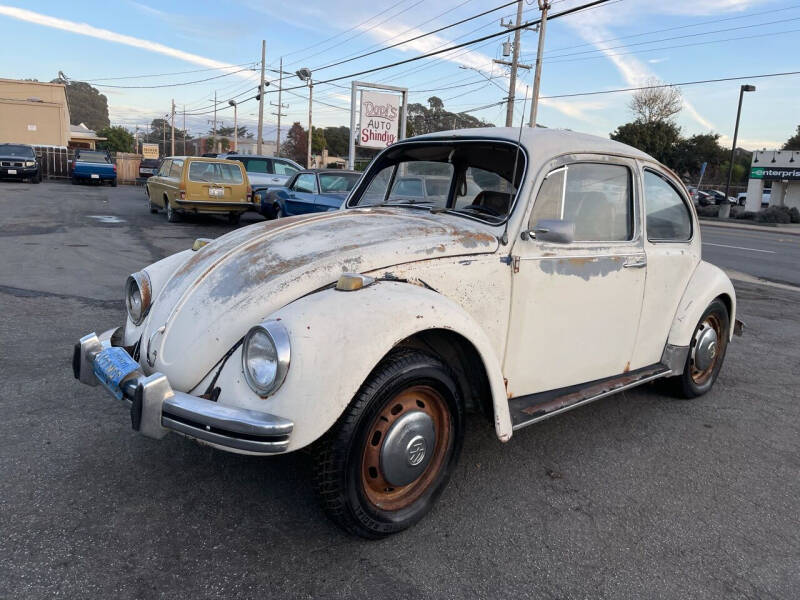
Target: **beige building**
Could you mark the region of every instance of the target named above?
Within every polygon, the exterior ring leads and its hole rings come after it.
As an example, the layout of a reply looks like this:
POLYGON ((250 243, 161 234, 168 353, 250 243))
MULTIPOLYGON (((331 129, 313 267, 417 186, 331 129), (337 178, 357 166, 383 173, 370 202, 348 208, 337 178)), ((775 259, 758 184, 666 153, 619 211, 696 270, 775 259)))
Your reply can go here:
POLYGON ((70 137, 70 123, 65 86, 60 84, 4 79, 0 79, 0 142, 22 143, 34 145, 67 147, 70 137))

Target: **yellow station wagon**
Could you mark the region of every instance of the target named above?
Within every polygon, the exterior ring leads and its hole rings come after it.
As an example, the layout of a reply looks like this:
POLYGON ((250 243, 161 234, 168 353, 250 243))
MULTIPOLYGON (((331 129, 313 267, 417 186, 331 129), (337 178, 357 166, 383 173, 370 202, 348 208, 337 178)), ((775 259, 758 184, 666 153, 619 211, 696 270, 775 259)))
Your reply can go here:
POLYGON ((177 156, 164 158, 157 173, 148 179, 146 189, 150 211, 155 214, 162 208, 166 211, 168 222, 179 222, 181 213, 206 214, 226 214, 230 223, 237 223, 242 213, 254 208, 252 201, 252 190, 243 166, 240 162, 236 161, 212 158, 177 156))

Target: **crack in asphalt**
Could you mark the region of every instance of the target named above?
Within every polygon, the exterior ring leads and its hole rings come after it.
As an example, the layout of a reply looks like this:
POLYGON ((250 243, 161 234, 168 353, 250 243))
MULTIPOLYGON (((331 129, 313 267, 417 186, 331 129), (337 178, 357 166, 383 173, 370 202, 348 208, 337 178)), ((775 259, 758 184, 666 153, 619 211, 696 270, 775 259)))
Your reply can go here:
POLYGON ((90 306, 101 308, 124 308, 124 304, 122 300, 105 300, 75 295, 20 288, 4 285, 0 285, 0 293, 17 297, 28 298, 55 298, 79 301, 90 306))

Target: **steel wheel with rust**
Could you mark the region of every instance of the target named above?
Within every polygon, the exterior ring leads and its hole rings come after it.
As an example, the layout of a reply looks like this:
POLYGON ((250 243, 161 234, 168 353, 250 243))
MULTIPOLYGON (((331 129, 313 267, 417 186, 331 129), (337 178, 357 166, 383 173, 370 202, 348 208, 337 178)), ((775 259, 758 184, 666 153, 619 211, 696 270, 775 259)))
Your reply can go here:
POLYGON ((723 363, 729 336, 729 317, 726 305, 719 299, 715 299, 705 311, 698 324, 693 335, 683 373, 677 379, 679 394, 686 398, 693 398, 706 393, 712 388, 723 363))
POLYGON ((330 517, 347 531, 367 538, 379 538, 402 530, 414 524, 428 512, 446 484, 458 458, 463 434, 463 409, 457 385, 449 369, 436 358, 421 352, 405 350, 391 354, 378 365, 338 421, 317 448, 317 481, 324 508, 330 517))

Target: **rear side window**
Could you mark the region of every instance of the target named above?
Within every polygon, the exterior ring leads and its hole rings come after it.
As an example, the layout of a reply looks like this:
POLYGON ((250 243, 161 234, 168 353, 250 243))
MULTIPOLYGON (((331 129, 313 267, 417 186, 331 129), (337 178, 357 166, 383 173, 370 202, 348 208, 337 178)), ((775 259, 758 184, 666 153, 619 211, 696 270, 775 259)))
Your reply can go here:
POLYGON ((238 164, 222 163, 199 161, 194 161, 190 163, 189 172, 189 179, 194 182, 241 184, 243 181, 241 169, 238 164))
POLYGON ((649 170, 644 171, 645 202, 646 222, 648 239, 655 241, 688 241, 692 235, 692 224, 691 215, 688 207, 674 186, 661 176, 649 170))
POLYGON ((269 160, 257 158, 240 158, 236 160, 240 160, 244 165, 247 172, 266 174, 271 173, 269 166, 269 160))
POLYGON ((547 176, 537 196, 528 227, 533 228, 540 220, 549 219, 572 221, 575 225, 575 241, 627 241, 633 238, 633 222, 631 173, 627 167, 619 165, 584 163, 576 163, 555 170, 547 176))
POLYGON ((183 161, 181 160, 174 160, 171 165, 169 177, 173 178, 180 179, 182 175, 183 161))

